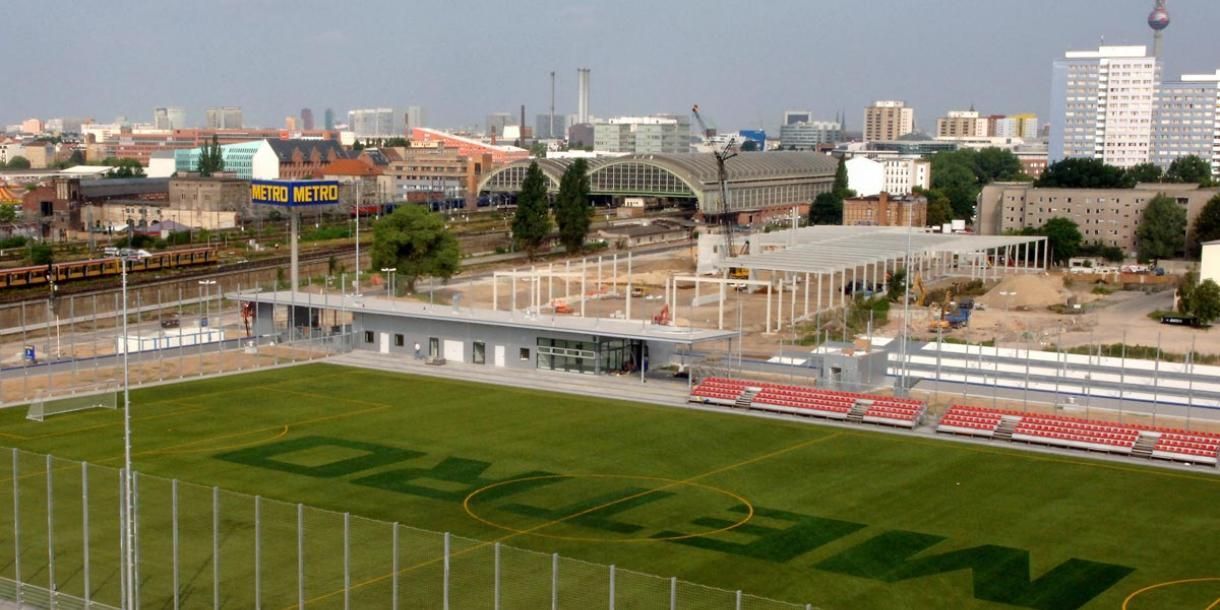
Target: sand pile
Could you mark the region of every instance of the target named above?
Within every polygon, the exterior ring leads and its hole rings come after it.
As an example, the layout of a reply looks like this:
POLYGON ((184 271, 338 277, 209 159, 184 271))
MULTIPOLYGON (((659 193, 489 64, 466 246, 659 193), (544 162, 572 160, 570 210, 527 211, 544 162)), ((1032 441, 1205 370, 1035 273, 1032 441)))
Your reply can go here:
POLYGON ((1062 287, 1062 280, 1058 277, 1034 275, 1017 275, 1006 278, 984 295, 975 300, 991 308, 1002 308, 1006 306, 1013 308, 1044 308, 1052 305, 1065 303, 1071 293, 1062 287), (1009 296, 999 293, 1016 293, 1009 296))

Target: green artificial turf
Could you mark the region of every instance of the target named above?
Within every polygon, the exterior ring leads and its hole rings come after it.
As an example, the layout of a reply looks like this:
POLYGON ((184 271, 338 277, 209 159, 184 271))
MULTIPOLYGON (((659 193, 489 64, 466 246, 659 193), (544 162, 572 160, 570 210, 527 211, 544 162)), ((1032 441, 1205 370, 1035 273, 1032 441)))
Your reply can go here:
MULTIPOLYGON (((211 607, 216 573, 224 608, 254 607, 255 495, 260 499, 261 607, 286 610, 297 605, 298 543, 302 547, 308 608, 344 607, 344 521, 348 521, 350 608, 388 608, 395 583, 401 608, 439 608, 444 578, 444 537, 430 532, 450 532, 451 608, 492 608, 495 542, 501 543, 501 608, 550 608, 553 553, 559 553, 560 608, 607 608, 610 564, 615 564, 617 608, 668 608, 670 576, 725 591, 678 584, 679 608, 733 608, 734 590, 826 609, 964 608, 1117 609, 1140 589, 1181 580, 1202 579, 1148 590, 1131 598, 1128 609, 1205 608, 1220 596, 1220 476, 1116 463, 908 436, 652 406, 324 365, 306 366, 140 390, 132 394, 139 501, 140 594, 143 607, 169 607, 173 592, 171 479, 178 479, 178 590, 183 607, 211 607), (400 547, 394 575, 394 522, 400 547), (213 564, 214 524, 221 561, 213 564)), ((21 531, 21 578, 39 585, 49 583, 48 527, 52 528, 57 589, 78 596, 83 592, 81 460, 89 462, 90 588, 95 600, 118 605, 118 474, 122 448, 121 411, 95 410, 26 422, 23 409, 0 412, 0 444, 30 452, 18 454, 20 528, 13 527, 11 457, 0 458, 0 577, 15 577, 13 531, 21 531), (42 454, 51 454, 52 519, 47 518, 47 464, 42 454)), ((745 609, 786 608, 747 596, 745 609)))

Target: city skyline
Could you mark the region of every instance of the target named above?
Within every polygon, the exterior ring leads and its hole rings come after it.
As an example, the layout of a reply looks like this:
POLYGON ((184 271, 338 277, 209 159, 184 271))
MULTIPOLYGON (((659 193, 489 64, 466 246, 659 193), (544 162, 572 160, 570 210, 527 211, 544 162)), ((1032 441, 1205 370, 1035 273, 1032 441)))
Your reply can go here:
MULTIPOLYGON (((424 106, 437 127, 473 126, 490 112, 515 111, 523 102, 530 117, 549 108, 550 70, 557 72, 557 115, 577 112, 577 67, 592 68, 590 114, 605 116, 682 112, 695 102, 722 128, 778 128, 784 109, 809 108, 819 120, 845 112, 848 130, 860 130, 864 108, 877 99, 901 99, 914 109, 918 128, 933 131, 935 117, 973 105, 985 112, 1050 114, 1050 62, 1069 49, 1095 48, 1098 43, 1152 45, 1152 31, 1145 22, 1152 0, 1114 0, 1067 3, 1039 0, 1003 6, 957 0, 878 0, 866 3, 776 2, 762 8, 732 3, 647 5, 633 0, 613 6, 588 2, 533 1, 514 4, 515 11, 491 22, 484 18, 490 5, 425 2, 410 7, 370 1, 364 9, 328 19, 325 4, 307 1, 303 11, 284 11, 274 3, 222 0, 206 11, 135 1, 90 12, 26 1, 9 5, 10 23, 35 24, 52 20, 66 38, 138 26, 147 33, 115 48, 130 55, 120 63, 113 56, 73 54, 73 45, 56 45, 34 53, 37 28, 17 29, 0 42, 16 82, 40 83, 5 103, 0 123, 14 123, 30 117, 91 116, 102 123, 119 114, 135 121, 151 121, 152 107, 183 106, 192 126, 213 106, 241 105, 249 125, 277 125, 304 106, 336 109, 341 116, 354 108, 424 106), (409 63, 351 62, 353 45, 370 40, 390 40, 409 63), (554 33, 523 36, 541 15, 558 15, 554 33), (302 63, 298 43, 320 49, 302 63), (447 45, 460 30, 463 45, 447 45), (190 39, 225 44, 184 45, 190 39), (861 47, 863 30, 872 43, 861 47), (706 45, 709 36, 724 43, 706 45)), ((1207 30, 1220 16, 1218 4, 1196 0, 1175 0, 1168 7, 1175 20, 1165 34, 1163 75, 1167 80, 1183 73, 1212 73, 1220 65, 1220 43, 1207 30)))

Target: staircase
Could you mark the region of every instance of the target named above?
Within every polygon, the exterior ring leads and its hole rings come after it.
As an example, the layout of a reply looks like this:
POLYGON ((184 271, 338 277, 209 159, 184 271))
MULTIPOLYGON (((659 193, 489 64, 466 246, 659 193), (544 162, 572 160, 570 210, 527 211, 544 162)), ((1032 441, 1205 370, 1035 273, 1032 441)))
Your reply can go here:
POLYGON ((857 400, 847 415, 846 420, 855 423, 862 423, 864 414, 871 405, 871 401, 857 400))
POLYGON ((1014 432, 1019 422, 1019 418, 1006 416, 1001 419, 992 438, 1005 441, 1011 441, 1014 432))
POLYGON ((1142 431, 1133 446, 1131 454, 1133 457, 1146 458, 1151 458, 1152 453, 1160 437, 1159 434, 1155 434, 1142 431))
POLYGON ((756 387, 746 387, 736 400, 734 406, 738 408, 747 409, 751 407, 753 399, 761 392, 761 389, 756 387))

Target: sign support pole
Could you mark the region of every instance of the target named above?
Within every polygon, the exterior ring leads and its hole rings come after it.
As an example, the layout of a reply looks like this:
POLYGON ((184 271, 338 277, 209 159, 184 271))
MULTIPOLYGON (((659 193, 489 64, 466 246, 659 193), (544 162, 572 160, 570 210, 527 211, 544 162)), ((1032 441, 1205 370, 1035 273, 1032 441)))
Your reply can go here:
POLYGON ((296 291, 299 286, 299 256, 298 245, 299 223, 299 214, 296 207, 289 208, 290 224, 290 265, 291 291, 296 291))

